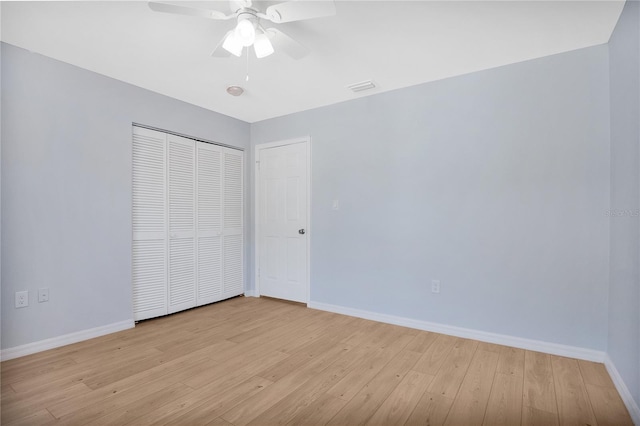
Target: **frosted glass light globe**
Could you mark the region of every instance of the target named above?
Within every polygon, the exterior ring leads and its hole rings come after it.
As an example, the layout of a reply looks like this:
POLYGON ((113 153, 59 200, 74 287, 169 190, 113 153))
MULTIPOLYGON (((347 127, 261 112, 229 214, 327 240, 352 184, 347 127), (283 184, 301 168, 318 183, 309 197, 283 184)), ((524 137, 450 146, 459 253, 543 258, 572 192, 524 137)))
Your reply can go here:
POLYGON ((250 46, 254 43, 256 34, 254 24, 250 20, 246 19, 239 22, 238 23, 235 30, 235 36, 245 48, 246 47, 250 46))

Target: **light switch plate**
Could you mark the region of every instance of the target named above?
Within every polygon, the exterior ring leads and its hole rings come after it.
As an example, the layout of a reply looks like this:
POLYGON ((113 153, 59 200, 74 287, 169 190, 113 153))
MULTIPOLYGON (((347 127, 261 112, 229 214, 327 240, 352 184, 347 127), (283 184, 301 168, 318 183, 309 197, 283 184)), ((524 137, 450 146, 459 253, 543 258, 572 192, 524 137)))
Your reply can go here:
POLYGON ((49 289, 47 288, 41 288, 39 289, 38 290, 38 302, 40 303, 49 301, 49 289))

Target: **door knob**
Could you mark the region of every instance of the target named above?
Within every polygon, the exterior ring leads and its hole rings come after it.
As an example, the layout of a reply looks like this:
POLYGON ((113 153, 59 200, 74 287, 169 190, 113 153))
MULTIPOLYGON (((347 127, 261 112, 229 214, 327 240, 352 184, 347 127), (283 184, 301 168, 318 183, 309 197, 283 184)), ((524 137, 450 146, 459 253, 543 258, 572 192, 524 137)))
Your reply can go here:
POLYGON ((305 233, 305 229, 299 229, 298 233, 302 235, 306 234, 305 233))

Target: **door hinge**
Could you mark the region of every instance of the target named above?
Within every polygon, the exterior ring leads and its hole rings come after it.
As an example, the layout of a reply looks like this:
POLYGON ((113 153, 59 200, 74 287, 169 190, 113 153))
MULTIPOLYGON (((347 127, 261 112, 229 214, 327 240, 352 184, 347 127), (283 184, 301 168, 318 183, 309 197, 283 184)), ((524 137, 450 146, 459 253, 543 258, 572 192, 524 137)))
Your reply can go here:
POLYGON ((260 170, 260 161, 258 160, 256 160, 256 162, 258 170, 260 170))

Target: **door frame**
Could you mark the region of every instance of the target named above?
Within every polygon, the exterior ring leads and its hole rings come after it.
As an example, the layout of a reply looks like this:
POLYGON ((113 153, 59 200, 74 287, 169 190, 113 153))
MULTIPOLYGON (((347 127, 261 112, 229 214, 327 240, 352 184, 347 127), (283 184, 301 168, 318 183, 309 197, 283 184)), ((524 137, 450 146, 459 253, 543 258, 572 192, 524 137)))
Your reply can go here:
POLYGON ((253 295, 260 298, 260 279, 259 274, 260 252, 260 243, 259 239, 260 231, 259 221, 260 213, 260 205, 259 201, 260 197, 259 164, 260 152, 265 149, 296 144, 306 144, 306 154, 307 180, 306 184, 307 194, 306 231, 306 262, 307 266, 306 279, 306 304, 310 304, 310 271, 311 267, 310 262, 311 255, 310 251, 312 231, 311 222, 311 136, 305 136, 301 137, 255 145, 254 150, 254 210, 255 214, 254 219, 254 280, 255 286, 253 295))

